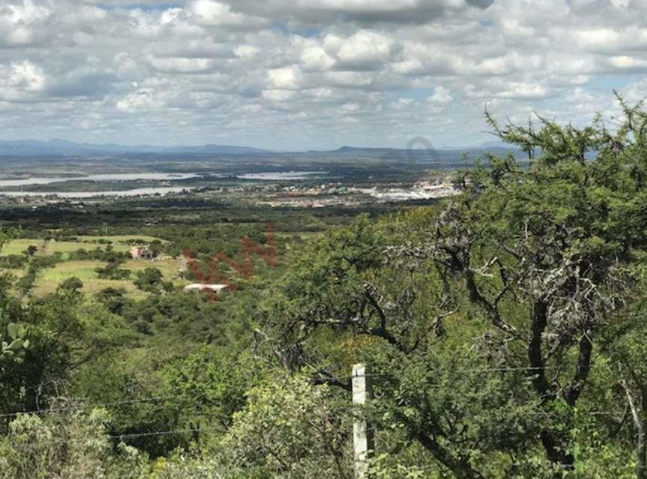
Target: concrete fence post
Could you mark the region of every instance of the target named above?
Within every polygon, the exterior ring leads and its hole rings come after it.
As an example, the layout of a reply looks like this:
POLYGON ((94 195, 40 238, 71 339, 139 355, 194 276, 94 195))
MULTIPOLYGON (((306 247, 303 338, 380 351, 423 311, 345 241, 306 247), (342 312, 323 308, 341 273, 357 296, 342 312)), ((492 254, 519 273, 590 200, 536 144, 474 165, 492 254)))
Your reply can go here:
MULTIPOLYGON (((364 419, 356 417, 353 429, 355 473, 355 479, 368 479, 368 460, 374 448, 374 441, 373 432, 364 419)), ((363 364, 357 364, 353 366, 352 375, 352 383, 353 405, 363 405, 372 398, 372 388, 371 379, 368 368, 363 364)))

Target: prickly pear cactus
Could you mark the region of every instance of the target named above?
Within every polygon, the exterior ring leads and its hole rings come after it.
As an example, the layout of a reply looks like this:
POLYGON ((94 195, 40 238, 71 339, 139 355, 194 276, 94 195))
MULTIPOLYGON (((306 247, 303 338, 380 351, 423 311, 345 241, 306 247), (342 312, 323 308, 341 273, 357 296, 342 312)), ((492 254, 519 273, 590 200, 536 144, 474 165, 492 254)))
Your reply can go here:
POLYGON ((15 323, 9 323, 7 327, 7 333, 6 337, 0 335, 1 346, 0 357, 12 357, 29 347, 29 340, 25 338, 27 335, 27 330, 24 325, 20 325, 15 323))

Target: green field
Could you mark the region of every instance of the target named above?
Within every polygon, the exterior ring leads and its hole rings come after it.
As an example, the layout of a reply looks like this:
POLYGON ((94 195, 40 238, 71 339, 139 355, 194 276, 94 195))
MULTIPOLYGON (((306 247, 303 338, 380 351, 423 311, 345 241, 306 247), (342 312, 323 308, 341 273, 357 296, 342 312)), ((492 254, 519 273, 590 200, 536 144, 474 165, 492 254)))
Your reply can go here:
POLYGON ((90 294, 94 294, 105 288, 111 287, 118 288, 124 288, 132 297, 143 298, 146 294, 137 289, 132 282, 135 273, 150 267, 158 268, 163 274, 166 281, 177 280, 177 273, 181 261, 174 259, 165 259, 153 261, 128 261, 123 264, 122 268, 131 270, 133 275, 130 280, 115 280, 99 279, 95 269, 106 265, 100 261, 68 261, 57 264, 54 268, 43 270, 39 275, 36 281, 33 292, 34 296, 42 296, 54 292, 61 282, 72 277, 78 277, 84 284, 83 292, 90 294))
POLYGON ((2 272, 12 276, 16 278, 20 278, 25 275, 25 271, 21 269, 3 269, 2 272))
POLYGON ((145 242, 150 243, 156 240, 165 243, 166 241, 161 239, 150 236, 142 235, 115 235, 111 236, 79 236, 76 238, 86 241, 95 242, 100 240, 104 240, 111 241, 116 245, 117 243, 136 240, 140 240, 145 242))
POLYGON ((104 248, 108 246, 97 242, 101 240, 112 241, 111 245, 115 251, 122 252, 130 251, 130 246, 124 243, 128 241, 139 240, 148 243, 150 243, 156 240, 163 241, 150 236, 138 235, 122 235, 120 236, 80 236, 76 238, 80 241, 65 241, 59 242, 54 240, 46 242, 42 239, 16 239, 9 242, 2 250, 0 254, 4 256, 21 254, 31 245, 38 247, 37 255, 49 255, 59 252, 65 255, 80 249, 92 250, 100 248, 104 248))
MULTIPOLYGON (((130 280, 112 280, 100 279, 95 271, 96 268, 106 266, 104 262, 94 260, 74 261, 67 260, 58 264, 53 268, 46 269, 40 272, 34 285, 33 294, 38 297, 54 292, 60 283, 71 277, 78 277, 84 284, 84 292, 93 294, 107 287, 121 287, 127 290, 131 296, 141 298, 145 296, 132 282, 135 273, 150 267, 158 268, 163 274, 166 281, 178 281, 178 273, 180 265, 180 260, 172 259, 160 259, 155 261, 129 260, 124 263, 122 267, 132 271, 133 275, 130 280)), ((64 258, 68 258, 69 254, 80 249, 92 250, 108 246, 97 242, 101 240, 110 241, 113 250, 120 252, 129 252, 130 246, 126 242, 136 240, 150 243, 158 239, 150 236, 138 235, 120 235, 116 236, 79 236, 76 241, 46 241, 42 239, 16 239, 9 242, 2 250, 0 254, 4 256, 22 254, 31 245, 38 247, 37 256, 51 255, 60 252, 64 258)), ((25 272, 20 270, 11 270, 12 274, 19 279, 25 272)))
POLYGON ((140 260, 130 260, 125 262, 122 266, 122 268, 132 270, 134 275, 137 271, 142 271, 147 268, 153 267, 159 269, 163 274, 166 281, 176 280, 181 261, 177 259, 160 259, 152 261, 140 260))
POLYGON ((305 240, 305 239, 317 237, 326 234, 322 232, 317 232, 308 231, 304 232, 284 233, 275 233, 276 238, 294 238, 299 237, 305 240))

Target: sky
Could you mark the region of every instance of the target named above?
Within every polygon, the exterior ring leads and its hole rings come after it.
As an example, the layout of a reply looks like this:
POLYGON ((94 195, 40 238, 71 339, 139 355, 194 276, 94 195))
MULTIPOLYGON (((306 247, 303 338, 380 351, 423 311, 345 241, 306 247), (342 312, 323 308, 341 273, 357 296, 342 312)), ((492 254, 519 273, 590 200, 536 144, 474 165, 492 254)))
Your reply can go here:
POLYGON ((647 93, 647 0, 193 0, 189 1, 123 0, 0 0, 0 140, 58 138, 77 142, 170 145, 221 144, 242 145, 282 150, 332 149, 344 145, 405 147, 412 138, 423 137, 436 147, 475 145, 495 140, 483 119, 486 107, 499 121, 527 122, 534 112, 583 127, 599 112, 612 124, 617 107, 612 90, 619 90, 629 102, 639 102, 647 93))

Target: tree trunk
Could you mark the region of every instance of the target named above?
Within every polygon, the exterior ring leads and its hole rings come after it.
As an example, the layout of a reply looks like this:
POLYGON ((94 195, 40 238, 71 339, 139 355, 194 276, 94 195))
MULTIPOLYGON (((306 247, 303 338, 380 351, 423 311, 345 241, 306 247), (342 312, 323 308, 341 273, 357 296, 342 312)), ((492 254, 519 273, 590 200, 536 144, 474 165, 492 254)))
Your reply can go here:
POLYGON ((642 408, 637 403, 625 379, 623 380, 622 385, 626 393, 634 424, 637 431, 636 454, 636 479, 647 479, 646 463, 647 461, 647 442, 646 431, 642 408))
MULTIPOLYGON (((542 348, 542 336, 547 326, 548 304, 543 301, 537 301, 534 306, 530 340, 528 346, 528 357, 531 368, 532 382, 534 388, 543 404, 555 399, 555 395, 549 382, 546 377, 544 360, 542 348)), ((550 430, 543 430, 540 436, 542 444, 546 452, 547 458, 552 462, 567 468, 571 467, 574 462, 574 458, 572 454, 566 452, 560 447, 561 445, 550 430)))
POLYGON ((419 431, 417 438, 421 445, 427 449, 437 460, 451 471, 459 479, 483 479, 485 478, 466 461, 454 457, 437 442, 434 438, 419 431))

